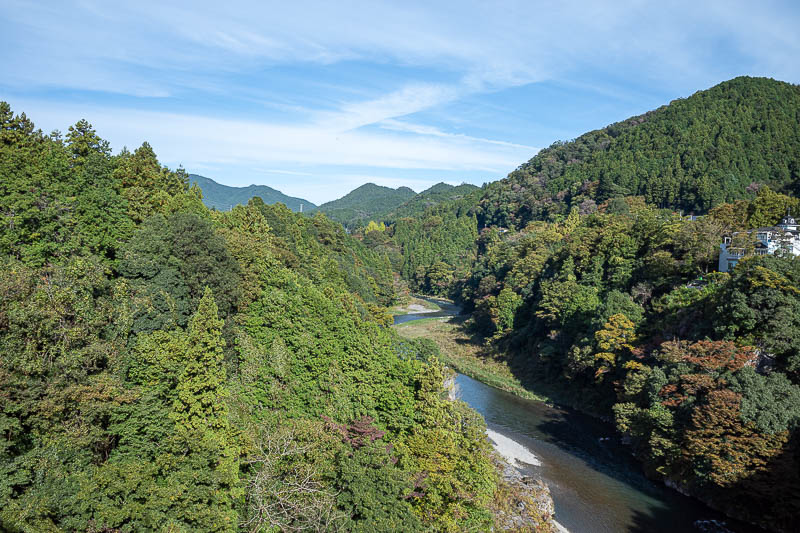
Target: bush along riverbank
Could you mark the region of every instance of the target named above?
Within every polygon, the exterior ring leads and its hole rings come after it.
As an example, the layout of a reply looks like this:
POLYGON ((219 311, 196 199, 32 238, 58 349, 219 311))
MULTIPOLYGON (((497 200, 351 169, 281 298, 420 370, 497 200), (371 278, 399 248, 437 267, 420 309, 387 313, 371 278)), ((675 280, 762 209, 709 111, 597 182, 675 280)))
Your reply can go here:
POLYGON ((556 386, 540 381, 532 382, 524 377, 520 379, 517 370, 513 369, 501 351, 497 350, 486 338, 470 333, 468 325, 470 318, 467 314, 457 316, 424 318, 396 324, 395 329, 401 337, 416 339, 429 346, 427 352, 436 353, 438 360, 459 373, 477 380, 489 386, 512 394, 521 398, 575 409, 610 423, 611 418, 583 407, 577 399, 566 394, 556 386))
POLYGON ((436 312, 441 310, 441 308, 434 300, 425 299, 412 295, 409 295, 402 297, 400 302, 389 309, 389 311, 393 316, 410 314, 431 313, 436 312))
POLYGON ((529 531, 555 533, 565 530, 555 520, 554 504, 549 489, 542 479, 524 475, 514 466, 504 460, 496 459, 496 467, 501 473, 501 477, 491 510, 495 518, 495 526, 497 530, 523 532, 529 531))
MULTIPOLYGON (((513 460, 504 457, 496 450, 492 457, 492 461, 498 476, 496 490, 490 504, 489 509, 493 516, 496 530, 525 532, 529 531, 544 532, 556 532, 565 530, 554 519, 554 504, 549 490, 544 481, 539 478, 523 474, 513 463, 513 460)), ((451 373, 445 381, 445 386, 450 392, 450 400, 466 406, 462 401, 456 399, 453 390, 454 371, 466 373, 465 369, 455 362, 468 362, 467 356, 463 354, 454 358, 448 356, 463 339, 457 335, 458 329, 456 325, 449 322, 447 316, 439 318, 419 319, 396 326, 399 334, 404 337, 417 340, 426 347, 425 353, 432 359, 437 359, 450 367, 451 373)), ((513 388, 513 382, 506 377, 482 371, 479 375, 491 378, 493 374, 496 382, 507 381, 507 385, 513 388)), ((524 389, 518 388, 519 392, 525 393, 524 389)))
POLYGON ((463 327, 464 317, 439 317, 415 320, 396 325, 395 328, 401 336, 413 339, 425 339, 437 350, 439 360, 456 371, 480 381, 488 385, 514 394, 523 398, 548 402, 549 397, 528 391, 513 374, 506 363, 491 353, 491 349, 479 339, 469 335, 463 327))
MULTIPOLYGON (((494 441, 486 427, 482 426, 487 439, 495 446, 492 456, 492 463, 498 475, 495 492, 489 506, 489 510, 493 517, 495 530, 504 531, 548 533, 556 533, 565 529, 555 521, 555 505, 549 489, 543 480, 536 476, 525 475, 515 464, 515 459, 503 454, 498 442, 494 441)), ((445 386, 449 392, 450 401, 460 404, 467 408, 466 404, 454 396, 454 374, 451 368, 451 375, 445 380, 445 386)), ((479 418, 481 425, 483 420, 479 418)))

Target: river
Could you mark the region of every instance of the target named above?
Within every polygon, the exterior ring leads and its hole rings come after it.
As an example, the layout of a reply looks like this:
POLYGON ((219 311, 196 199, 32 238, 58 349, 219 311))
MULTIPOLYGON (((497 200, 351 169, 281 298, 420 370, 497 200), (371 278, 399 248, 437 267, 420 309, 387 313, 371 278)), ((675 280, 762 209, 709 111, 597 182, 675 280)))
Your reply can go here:
MULTIPOLYGON (((507 446, 510 439, 535 456, 528 459, 532 464, 520 464, 525 473, 542 478, 550 489, 555 504, 556 520, 572 533, 633 532, 662 533, 697 532, 701 531, 751 533, 763 530, 725 517, 696 500, 647 479, 642 473, 639 465, 621 443, 610 425, 576 411, 520 398, 459 374, 455 379, 456 395, 483 416, 491 433, 499 433, 507 446)), ((457 306, 436 300, 443 311, 395 316, 395 324, 424 318, 454 316, 459 312, 457 306)))

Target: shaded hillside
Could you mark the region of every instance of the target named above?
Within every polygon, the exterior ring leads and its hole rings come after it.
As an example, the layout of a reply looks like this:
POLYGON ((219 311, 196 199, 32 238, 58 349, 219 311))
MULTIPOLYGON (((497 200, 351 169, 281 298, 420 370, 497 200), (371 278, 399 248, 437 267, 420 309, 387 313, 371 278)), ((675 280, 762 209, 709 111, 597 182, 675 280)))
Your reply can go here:
POLYGON ((190 182, 198 184, 203 194, 203 202, 207 207, 223 211, 230 210, 232 206, 241 205, 246 205, 251 198, 259 197, 268 205, 282 203, 293 211, 300 211, 302 204, 304 210, 310 210, 316 207, 314 204, 304 199, 292 197, 265 185, 252 185, 245 187, 231 187, 216 182, 209 178, 194 174, 189 174, 190 182))
POLYGON ((370 248, 387 256, 396 270, 406 279, 413 290, 433 294, 445 294, 452 280, 466 275, 476 256, 476 240, 478 236, 478 224, 473 210, 482 193, 482 189, 470 184, 455 186, 439 183, 413 197, 393 211, 382 217, 376 217, 377 225, 370 224, 364 229, 363 240, 370 248), (385 222, 390 224, 388 231, 382 230, 385 222))
POLYGON ((621 436, 628 440, 649 476, 666 481, 728 513, 777 531, 795 531, 800 505, 797 473, 800 453, 800 258, 746 257, 732 273, 713 273, 724 232, 776 224, 788 209, 796 213, 800 148, 798 87, 773 80, 738 78, 638 117, 584 135, 571 142, 553 144, 502 181, 489 185, 478 203, 471 196, 437 205, 418 216, 400 218, 388 230, 367 232, 363 241, 377 251, 398 249, 394 262, 413 290, 460 299, 470 314, 471 333, 490 342, 497 356, 526 388, 558 391, 559 399, 613 420, 621 436), (692 219, 676 214, 675 208, 708 212, 708 216, 692 219))
POLYGON ((355 189, 341 198, 321 205, 318 209, 330 218, 339 222, 349 229, 364 225, 371 219, 380 218, 416 195, 414 191, 406 186, 395 189, 376 185, 372 183, 367 183, 355 189))
POLYGON ((599 203, 618 196, 641 195, 650 205, 703 213, 719 203, 754 197, 759 186, 766 185, 779 192, 798 192, 800 173, 800 88, 795 85, 764 78, 739 77, 649 112, 585 134, 572 141, 555 143, 518 168, 505 179, 490 185, 481 203, 481 219, 486 225, 523 226, 529 221, 567 213, 572 205, 591 213, 599 203))
MULTIPOLYGON (((450 254, 454 240, 471 230, 466 224, 444 241, 436 238, 455 216, 433 215, 397 221, 393 237, 401 245, 403 274, 413 289, 460 298, 470 316, 471 333, 488 340, 501 360, 527 388, 558 391, 559 399, 611 419, 651 477, 664 480, 730 514, 778 531, 796 531, 800 420, 800 259, 768 256, 745 257, 732 273, 714 273, 723 233, 777 223, 788 209, 796 213, 800 180, 800 88, 769 79, 737 78, 640 116, 585 134, 573 141, 555 143, 501 181, 488 185, 479 203, 461 207, 466 215, 475 211, 481 227, 468 277, 461 275, 463 259, 450 254), (678 215, 677 209, 708 214, 695 220, 678 215)), ((457 204, 436 207, 440 213, 457 204)))

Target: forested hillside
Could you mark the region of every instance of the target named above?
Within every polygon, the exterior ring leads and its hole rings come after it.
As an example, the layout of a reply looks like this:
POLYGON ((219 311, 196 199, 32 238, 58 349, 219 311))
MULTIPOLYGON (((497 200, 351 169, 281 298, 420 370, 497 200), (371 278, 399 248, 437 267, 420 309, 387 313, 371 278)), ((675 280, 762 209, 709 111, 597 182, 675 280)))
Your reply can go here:
POLYGON ((800 201, 764 189, 753 202, 719 205, 709 216, 692 221, 645 204, 640 197, 625 198, 626 212, 612 212, 604 206, 592 215, 580 215, 576 207, 563 222, 533 222, 518 232, 483 232, 479 246, 481 253, 468 280, 461 286, 461 296, 473 311, 473 330, 491 339, 499 354, 522 383, 534 390, 546 383, 564 401, 615 420, 620 433, 629 438, 651 477, 667 479, 725 511, 773 529, 791 531, 800 510, 798 475, 800 461, 800 259, 756 256, 744 259, 732 274, 714 273, 720 237, 733 223, 748 227, 777 223, 788 207, 798 209, 800 201))
POLYGON ((479 231, 493 233, 522 228, 534 221, 561 221, 575 208, 581 216, 599 212, 628 212, 625 197, 638 196, 649 205, 699 215, 724 202, 752 201, 762 188, 788 194, 800 194, 800 87, 771 79, 740 77, 644 114, 585 134, 572 141, 554 143, 503 179, 457 197, 440 201, 420 213, 415 197, 406 205, 415 207, 409 217, 386 218, 395 225, 371 242, 392 256, 394 265, 416 290, 442 294, 450 291, 450 281, 462 278, 480 245, 469 237, 479 231), (470 226, 468 218, 474 216, 476 223, 470 226), (397 239, 389 239, 397 231, 397 239))
POLYGON ((198 185, 202 191, 203 202, 207 207, 222 211, 226 211, 237 205, 246 205, 250 199, 256 197, 261 198, 264 203, 271 205, 277 203, 282 203, 293 211, 307 210, 313 210, 316 206, 305 199, 288 196, 279 191, 264 185, 252 185, 245 187, 232 187, 220 184, 209 178, 194 174, 188 174, 190 183, 198 185))
POLYGON ((396 189, 376 185, 372 183, 367 183, 355 189, 343 197, 333 201, 319 205, 318 210, 333 220, 339 222, 349 229, 366 226, 370 219, 379 219, 416 195, 414 191, 407 187, 400 187, 396 189))
POLYGON ((720 203, 752 197, 758 187, 766 185, 779 192, 800 194, 800 87, 771 79, 740 77, 671 103, 658 109, 585 134, 572 141, 555 143, 518 168, 505 179, 490 185, 481 203, 480 217, 483 224, 522 228, 531 220, 543 220, 568 213, 575 206, 584 214, 593 212, 597 205, 612 198, 632 195, 643 196, 648 204, 702 214, 720 203))
POLYGON ((402 218, 410 218, 422 216, 428 210, 442 204, 453 202, 460 202, 467 198, 478 199, 480 188, 474 185, 464 183, 460 185, 455 186, 444 183, 439 183, 414 196, 386 215, 382 217, 384 222, 391 223, 402 218))
POLYGON ((403 531, 490 530, 500 489, 481 418, 460 402, 446 400, 443 370, 424 345, 399 339, 389 327, 384 306, 393 300, 388 263, 321 215, 307 217, 255 200, 226 212, 208 211, 186 175, 161 166, 149 145, 115 155, 85 120, 73 125, 65 136, 41 133, 28 118, 0 102, 0 474, 0 528, 4 531, 272 531, 276 530, 403 531))
POLYGON ((473 208, 474 197, 469 197, 429 209, 418 217, 398 219, 391 228, 392 237, 402 251, 400 266, 401 275, 410 282, 413 289, 429 294, 446 295, 453 281, 466 275, 476 257, 476 242, 478 235, 478 225, 473 208))
POLYGON ((415 289, 459 298, 472 313, 471 333, 484 337, 495 355, 527 388, 551 390, 561 400, 614 421, 621 435, 630 442, 649 475, 674 484, 721 509, 774 530, 793 531, 800 508, 800 258, 761 256, 745 258, 731 275, 715 272, 722 235, 751 228, 775 225, 787 211, 800 213, 800 88, 768 79, 737 78, 659 109, 546 149, 501 181, 489 185, 478 202, 442 204, 415 220, 399 221, 390 230, 401 247, 402 273, 415 289), (456 230, 455 221, 475 217, 473 229, 456 230), (453 242, 477 259, 472 263, 453 251, 453 242), (698 218, 682 217, 679 210, 708 214, 698 218), (466 243, 467 233, 480 234, 474 244, 466 243), (452 236, 439 241, 439 232, 452 236))
POLYGON ((468 328, 523 385, 612 420, 651 476, 669 482, 727 512, 775 530, 793 531, 800 504, 800 258, 767 256, 745 257, 731 274, 714 273, 722 235, 776 223, 788 210, 800 215, 800 100, 797 86, 765 79, 738 78, 656 110, 544 150, 505 179, 481 189, 439 185, 419 195, 368 184, 308 217, 255 199, 228 212, 208 210, 186 174, 162 167, 149 145, 115 155, 85 120, 64 135, 39 132, 28 119, 0 103, 0 472, 0 529, 15 531, 89 531, 326 529, 356 531, 491 529, 500 487, 479 416, 442 396, 443 369, 431 356, 430 344, 402 340, 386 327, 396 271, 415 291, 458 298, 472 314, 468 328), (698 218, 683 217, 680 210, 706 214, 698 218))
POLYGON ((396 271, 407 280, 412 290, 428 294, 443 296, 448 294, 452 281, 466 276, 476 256, 477 248, 478 224, 474 208, 483 190, 467 183, 457 186, 440 183, 418 194, 390 213, 377 218, 379 222, 372 220, 360 230, 360 236, 365 244, 388 259, 396 271))

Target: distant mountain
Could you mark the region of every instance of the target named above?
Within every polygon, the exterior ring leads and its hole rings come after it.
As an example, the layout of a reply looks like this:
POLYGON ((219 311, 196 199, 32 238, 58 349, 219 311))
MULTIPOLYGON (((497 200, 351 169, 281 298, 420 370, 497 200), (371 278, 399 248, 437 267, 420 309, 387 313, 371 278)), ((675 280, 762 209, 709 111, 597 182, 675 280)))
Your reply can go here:
POLYGON ((416 195, 414 191, 407 187, 401 187, 397 189, 381 186, 371 183, 367 183, 357 188, 341 198, 321 205, 317 209, 330 218, 341 223, 347 228, 351 229, 365 224, 372 219, 381 218, 416 195))
POLYGON ((204 204, 208 207, 223 211, 230 210, 232 206, 241 204, 246 205, 250 198, 259 197, 267 204, 282 203, 295 212, 300 211, 302 206, 303 211, 315 209, 316 205, 304 199, 292 197, 284 194, 279 191, 264 185, 252 185, 245 187, 232 187, 220 184, 209 178, 194 174, 189 174, 190 182, 198 184, 202 191, 204 204))
POLYGON ((392 222, 400 218, 421 216, 428 209, 446 202, 459 200, 480 190, 480 187, 466 183, 456 186, 450 185, 442 182, 435 185, 411 198, 385 216, 385 222, 392 222))

